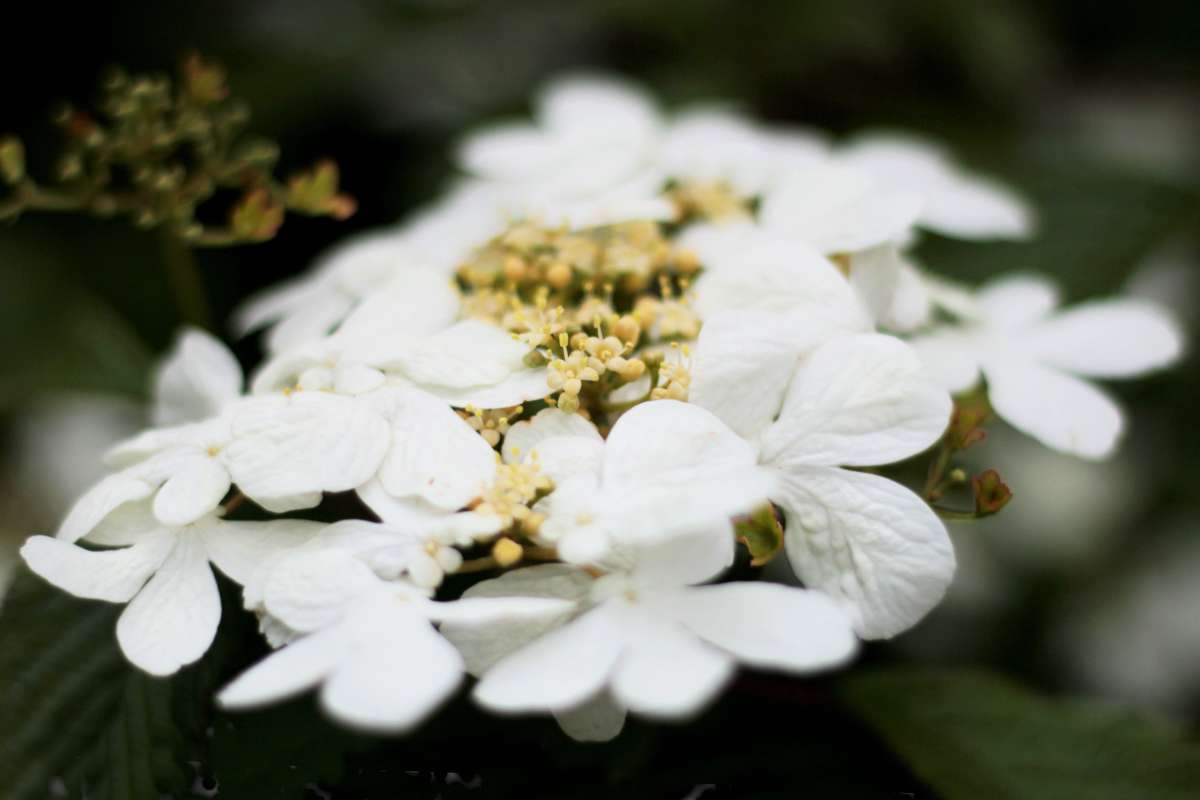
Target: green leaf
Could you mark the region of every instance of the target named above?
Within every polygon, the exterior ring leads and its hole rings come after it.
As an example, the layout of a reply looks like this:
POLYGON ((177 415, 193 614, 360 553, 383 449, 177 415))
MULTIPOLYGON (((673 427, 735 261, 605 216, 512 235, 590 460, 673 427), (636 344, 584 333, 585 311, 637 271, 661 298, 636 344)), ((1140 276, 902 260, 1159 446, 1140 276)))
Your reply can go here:
POLYGON ((1200 746, 1182 740, 1179 731, 1158 721, 1110 708, 1042 697, 997 676, 971 671, 878 670, 849 676, 840 682, 841 699, 879 734, 921 779, 947 800, 1167 800, 1195 798, 1200 787, 1200 746))
POLYGON ((12 585, 0 613, 0 765, 6 800, 44 800, 49 797, 87 797, 93 800, 144 800, 164 795, 190 796, 193 769, 189 765, 199 747, 202 714, 194 711, 198 685, 208 683, 203 665, 168 680, 154 679, 128 665, 116 646, 114 628, 121 606, 75 599, 22 570, 12 585))

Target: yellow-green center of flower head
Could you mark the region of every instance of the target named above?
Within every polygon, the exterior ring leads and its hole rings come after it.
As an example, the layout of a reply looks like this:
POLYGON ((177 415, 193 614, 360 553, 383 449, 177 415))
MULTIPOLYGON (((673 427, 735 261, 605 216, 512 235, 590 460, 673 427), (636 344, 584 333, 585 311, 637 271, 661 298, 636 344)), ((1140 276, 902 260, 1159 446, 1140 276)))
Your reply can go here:
MULTIPOLYGON (((643 379, 649 369, 641 351, 670 342, 696 340, 701 323, 690 302, 690 284, 700 266, 693 252, 672 247, 658 222, 640 221, 575 230, 547 228, 521 221, 476 250, 457 272, 464 294, 464 314, 502 327, 531 349, 527 364, 547 367, 546 378, 551 394, 547 401, 564 411, 596 419, 602 416, 607 397, 618 389, 643 379)), ((655 369, 639 399, 687 398, 686 370, 673 365, 661 376, 655 369)), ((470 423, 494 446, 497 428, 471 412, 477 421, 470 423)))

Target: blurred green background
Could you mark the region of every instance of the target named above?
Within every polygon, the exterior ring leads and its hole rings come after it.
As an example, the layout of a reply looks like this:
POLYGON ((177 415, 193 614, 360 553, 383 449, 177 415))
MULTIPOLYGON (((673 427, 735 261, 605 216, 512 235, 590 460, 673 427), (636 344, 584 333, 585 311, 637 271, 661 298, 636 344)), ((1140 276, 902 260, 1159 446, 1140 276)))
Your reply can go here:
MULTIPOLYGON (((164 2, 131 1, 74 8, 29 4, 5 27, 0 131, 21 135, 30 146, 31 172, 46 175, 56 133, 47 121, 55 99, 87 102, 103 67, 113 62, 142 71, 172 71, 181 53, 192 47, 227 66, 234 92, 252 104, 252 129, 281 142, 286 170, 331 155, 361 210, 349 222, 291 219, 271 243, 199 254, 209 296, 221 321, 247 293, 304 269, 321 249, 355 231, 398 221, 446 185, 455 139, 468 125, 527 110, 531 91, 554 74, 581 68, 614 71, 642 81, 672 107, 692 100, 731 99, 765 120, 814 126, 839 134, 865 128, 903 128, 943 139, 969 166, 992 173, 1027 194, 1040 213, 1040 233, 1030 243, 972 244, 927 237, 917 252, 928 269, 970 282, 1016 268, 1054 274, 1071 300, 1122 291, 1159 299, 1195 329, 1200 273, 1200 4, 1184 0, 1119 3, 919 0, 819 0, 815 2, 479 0, 164 2)), ((1048 693, 1094 697, 1167 716, 1195 732, 1200 718, 1200 383, 1193 356, 1171 372, 1111 388, 1129 409, 1128 441, 1112 463, 1088 464, 1055 455, 999 426, 974 456, 980 466, 999 467, 1016 495, 1000 518, 953 530, 961 566, 951 597, 926 622, 894 643, 871 646, 864 661, 991 667, 1048 693)), ((53 529, 69 501, 98 474, 97 455, 106 443, 139 427, 148 365, 167 345, 178 321, 154 237, 119 224, 65 216, 32 214, 0 229, 0 531, 5 544, 0 573, 12 571, 13 548, 26 534, 53 529)), ((697 736, 746 720, 723 703, 697 736)), ((246 366, 259 357, 253 340, 236 345, 246 366)), ((634 729, 647 751, 629 763, 648 765, 660 756, 634 729)))

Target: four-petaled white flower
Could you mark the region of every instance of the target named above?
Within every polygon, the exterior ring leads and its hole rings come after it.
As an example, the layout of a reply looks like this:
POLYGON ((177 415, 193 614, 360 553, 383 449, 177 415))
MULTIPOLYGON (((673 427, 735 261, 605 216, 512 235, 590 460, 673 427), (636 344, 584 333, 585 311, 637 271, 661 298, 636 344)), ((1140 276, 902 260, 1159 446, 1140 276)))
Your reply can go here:
POLYGON ((653 544, 626 542, 610 549, 600 564, 608 573, 598 578, 573 567, 532 567, 469 589, 467 598, 497 597, 509 592, 562 597, 576 602, 575 612, 526 624, 515 620, 503 626, 469 628, 448 620, 442 631, 462 649, 470 669, 483 675, 473 694, 484 707, 503 712, 554 711, 567 730, 587 739, 609 738, 619 731, 624 709, 656 717, 680 717, 695 713, 726 684, 738 664, 802 674, 834 667, 850 659, 857 647, 850 623, 834 602, 817 592, 757 582, 698 586, 726 569, 733 559, 733 539, 728 521, 722 535, 700 532, 653 544))
POLYGON ((60 528, 59 536, 75 541, 121 503, 154 495, 153 511, 165 525, 186 525, 213 511, 229 491, 232 482, 223 450, 231 440, 230 417, 241 395, 242 372, 234 356, 216 339, 197 329, 185 329, 155 375, 153 417, 156 427, 111 448, 104 458, 107 465, 120 470, 102 480, 77 501, 60 528))
POLYGON ((416 725, 456 688, 463 676, 463 661, 457 650, 434 630, 432 623, 452 620, 460 626, 494 626, 513 619, 558 615, 570 605, 563 600, 541 598, 468 599, 445 602, 430 600, 430 592, 405 579, 385 580, 346 549, 302 550, 275 561, 262 589, 265 610, 301 636, 246 671, 218 694, 218 701, 227 709, 259 706, 321 685, 321 704, 331 716, 349 725, 369 730, 399 732, 416 725))
POLYGON ((896 338, 875 334, 837 336, 805 354, 782 326, 765 317, 759 325, 738 316, 718 317, 706 324, 697 349, 691 400, 712 411, 756 447, 759 461, 776 479, 770 498, 785 511, 785 547, 794 570, 808 587, 823 591, 841 603, 864 638, 890 637, 917 623, 941 598, 954 572, 954 553, 944 526, 927 504, 904 486, 880 476, 849 468, 891 463, 919 453, 937 441, 949 422, 952 404, 948 395, 928 378, 913 350, 896 338), (742 355, 737 361, 719 356, 732 351, 742 355))
POLYGON ((972 388, 982 375, 986 380, 989 402, 1001 418, 1049 447, 1089 459, 1105 458, 1112 453, 1123 430, 1123 416, 1112 399, 1082 378, 1125 378, 1170 365, 1180 357, 1184 343, 1180 332, 1166 311, 1148 302, 1131 299, 1095 301, 1057 312, 1058 290, 1047 279, 1028 275, 999 279, 982 288, 976 296, 972 316, 958 325, 940 327, 912 341, 934 379, 955 394, 972 388))
POLYGON ((129 604, 117 622, 117 640, 129 661, 152 675, 168 675, 204 656, 216 633, 221 613, 221 601, 210 563, 238 583, 246 584, 260 563, 276 553, 293 549, 317 534, 322 525, 304 520, 277 520, 266 522, 225 521, 213 512, 187 525, 167 526, 156 519, 145 501, 134 501, 118 506, 84 533, 88 542, 119 549, 91 550, 59 537, 33 536, 25 542, 20 553, 33 571, 51 583, 79 597, 129 604))

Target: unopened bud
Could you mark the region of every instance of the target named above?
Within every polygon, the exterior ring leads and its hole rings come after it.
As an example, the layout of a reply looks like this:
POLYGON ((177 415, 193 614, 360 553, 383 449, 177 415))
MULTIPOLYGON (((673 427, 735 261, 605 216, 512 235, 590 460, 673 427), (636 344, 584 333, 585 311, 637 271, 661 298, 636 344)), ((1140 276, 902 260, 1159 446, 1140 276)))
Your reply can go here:
POLYGON ((503 272, 506 279, 514 282, 518 282, 524 279, 527 273, 527 269, 525 261, 517 255, 509 255, 504 258, 503 265, 503 272))
POLYGON ((620 373, 621 377, 627 381, 632 381, 641 377, 646 371, 646 363, 640 359, 632 359, 627 361, 620 373))
POLYGON ((492 548, 492 556, 500 567, 507 567, 517 563, 523 558, 523 550, 521 546, 510 538, 504 537, 495 542, 492 548))
POLYGON ((640 336, 641 327, 633 317, 627 315, 619 318, 613 327, 613 334, 624 343, 631 347, 636 345, 640 336))
POLYGON ((547 283, 553 288, 562 290, 569 285, 572 278, 572 270, 567 264, 560 262, 556 262, 547 270, 546 277, 547 283))

